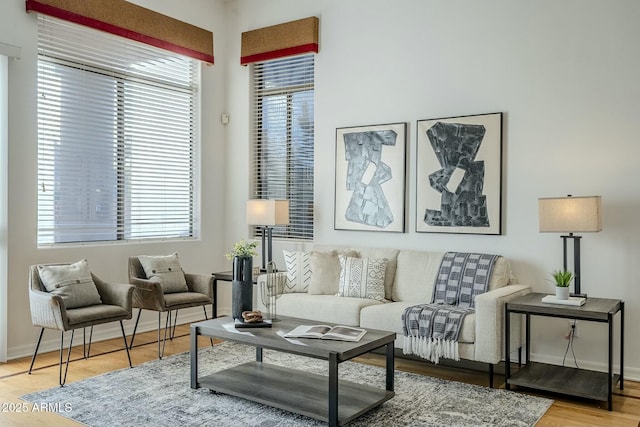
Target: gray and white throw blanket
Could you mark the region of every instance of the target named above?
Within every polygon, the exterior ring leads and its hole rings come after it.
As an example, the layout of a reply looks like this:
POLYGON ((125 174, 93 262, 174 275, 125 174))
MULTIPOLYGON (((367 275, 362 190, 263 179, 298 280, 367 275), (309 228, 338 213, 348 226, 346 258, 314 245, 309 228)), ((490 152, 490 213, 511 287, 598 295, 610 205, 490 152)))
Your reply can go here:
POLYGON ((475 302, 475 296, 486 291, 495 262, 500 255, 451 252, 447 252, 444 256, 437 276, 431 303, 407 307, 402 315, 404 338, 403 354, 414 354, 438 364, 440 357, 459 360, 458 341, 463 321, 466 315, 474 312, 475 302))

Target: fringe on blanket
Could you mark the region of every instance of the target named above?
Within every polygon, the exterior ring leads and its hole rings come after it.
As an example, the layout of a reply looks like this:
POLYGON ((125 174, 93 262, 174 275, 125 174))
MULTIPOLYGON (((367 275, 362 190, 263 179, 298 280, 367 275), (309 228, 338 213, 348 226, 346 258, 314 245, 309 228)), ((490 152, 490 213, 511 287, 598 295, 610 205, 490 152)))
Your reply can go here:
POLYGON ((408 336, 404 336, 403 353, 406 354, 414 354, 437 364, 440 358, 445 358, 452 359, 456 361, 460 361, 458 346, 458 342, 439 338, 408 336))

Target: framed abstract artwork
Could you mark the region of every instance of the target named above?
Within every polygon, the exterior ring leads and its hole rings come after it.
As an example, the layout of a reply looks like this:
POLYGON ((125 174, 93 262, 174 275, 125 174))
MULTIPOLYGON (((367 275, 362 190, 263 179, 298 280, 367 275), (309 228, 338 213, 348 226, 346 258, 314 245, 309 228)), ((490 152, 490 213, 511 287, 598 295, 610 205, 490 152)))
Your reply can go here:
POLYGON ((334 229, 339 230, 356 230, 398 232, 405 232, 406 141, 407 122, 390 124, 340 128, 336 129, 335 203, 334 216, 334 229))
POLYGON ((496 235, 502 234, 502 203, 501 199, 502 173, 502 113, 485 114, 437 119, 421 120, 417 122, 416 213, 416 232, 483 234, 496 235))

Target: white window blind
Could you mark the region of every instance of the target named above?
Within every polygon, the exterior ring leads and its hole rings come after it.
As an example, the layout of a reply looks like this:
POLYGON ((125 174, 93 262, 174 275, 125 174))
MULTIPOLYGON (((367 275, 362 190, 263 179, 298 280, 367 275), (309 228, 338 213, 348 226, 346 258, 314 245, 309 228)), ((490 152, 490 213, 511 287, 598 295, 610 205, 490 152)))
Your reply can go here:
POLYGON ((200 64, 196 61, 167 51, 64 21, 39 15, 38 28, 38 245, 48 245, 57 243, 193 237, 197 154, 197 87, 200 64))
MULTIPOLYGON (((273 236, 279 238, 313 240, 314 162, 314 55, 310 54, 253 64, 253 133, 254 139, 252 160, 253 180, 253 199, 288 199, 290 208, 290 224, 286 226, 278 226, 273 228, 273 236)), ((260 231, 257 227, 253 229, 253 236, 258 236, 260 231)))

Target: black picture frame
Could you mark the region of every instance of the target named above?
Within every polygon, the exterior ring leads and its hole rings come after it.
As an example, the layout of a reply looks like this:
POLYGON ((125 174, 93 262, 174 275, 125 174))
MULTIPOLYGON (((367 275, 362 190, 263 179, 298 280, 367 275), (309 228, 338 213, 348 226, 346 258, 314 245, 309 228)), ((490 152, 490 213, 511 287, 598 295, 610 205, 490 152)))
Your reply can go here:
POLYGON ((503 112, 494 113, 421 120, 417 121, 416 176, 416 232, 502 235, 502 126, 503 112))
POLYGON ((395 232, 405 233, 405 210, 407 122, 336 128, 336 137, 334 217, 334 230, 349 230, 395 232))

